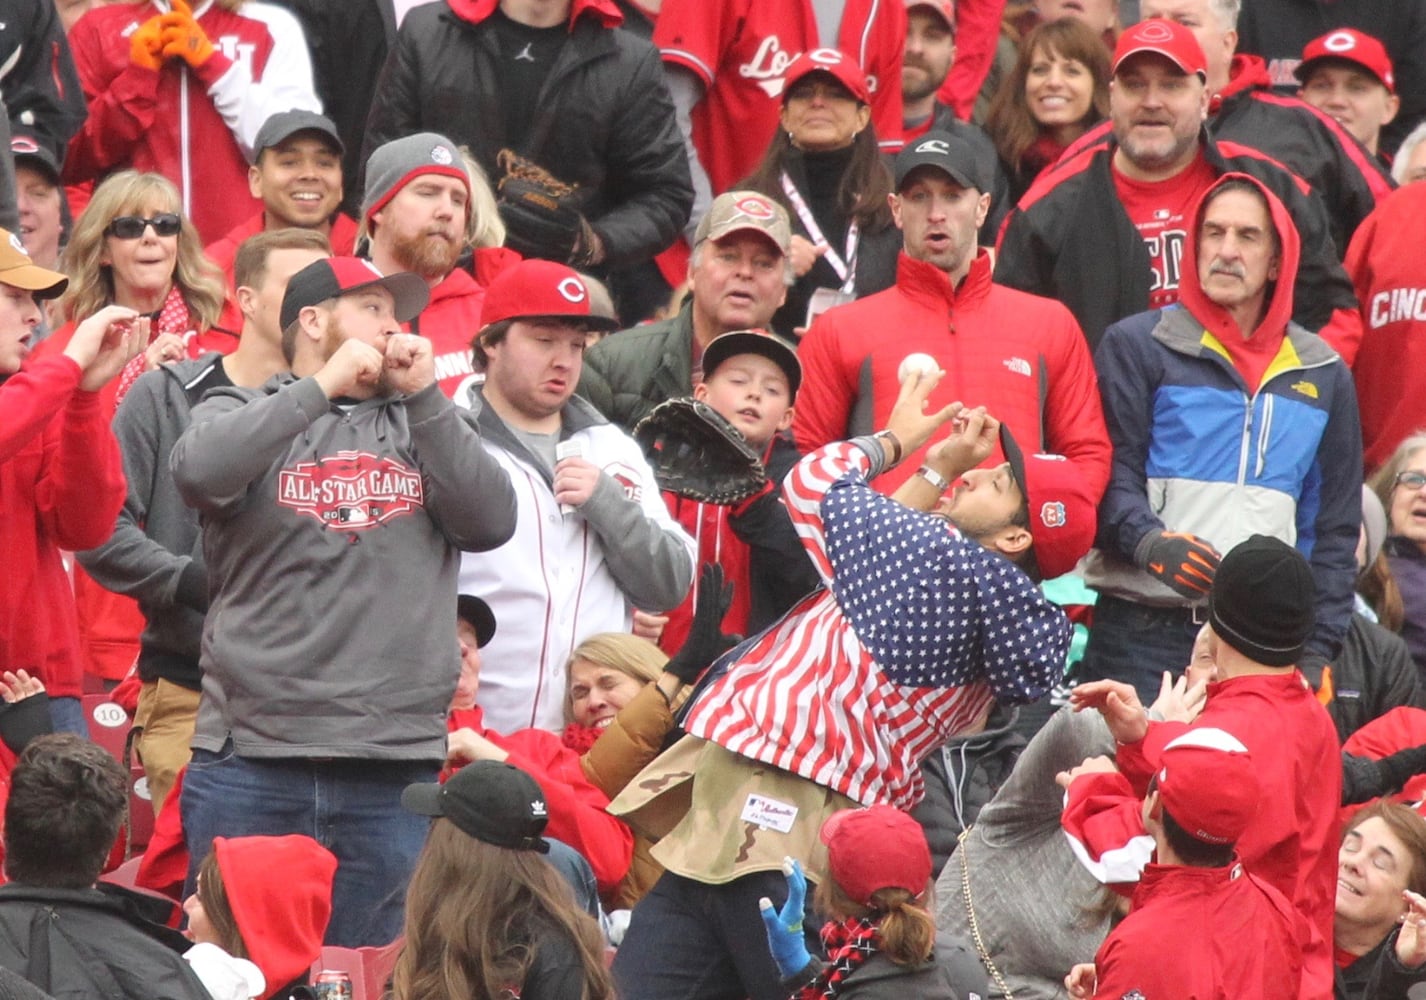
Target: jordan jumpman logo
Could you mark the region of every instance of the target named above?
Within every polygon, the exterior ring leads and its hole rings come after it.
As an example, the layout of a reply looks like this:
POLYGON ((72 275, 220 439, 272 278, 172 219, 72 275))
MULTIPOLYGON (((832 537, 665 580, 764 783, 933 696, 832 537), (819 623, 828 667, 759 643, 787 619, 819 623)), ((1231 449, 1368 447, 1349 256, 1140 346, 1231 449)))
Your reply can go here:
POLYGON ((532 62, 536 61, 532 53, 532 43, 527 43, 525 47, 514 57, 515 62, 522 60, 532 62))

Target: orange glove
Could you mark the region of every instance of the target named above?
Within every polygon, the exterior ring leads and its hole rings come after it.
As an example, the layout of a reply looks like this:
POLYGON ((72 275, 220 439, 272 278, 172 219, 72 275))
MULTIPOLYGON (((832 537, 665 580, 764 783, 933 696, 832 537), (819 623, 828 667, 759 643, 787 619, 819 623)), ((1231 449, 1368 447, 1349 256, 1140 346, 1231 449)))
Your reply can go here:
POLYGON ((181 58, 196 70, 207 63, 214 53, 214 46, 206 34, 193 17, 189 4, 183 0, 173 0, 173 10, 160 16, 162 24, 163 55, 168 58, 181 58))
POLYGON ((140 26, 130 37, 131 48, 130 53, 131 62, 136 65, 156 71, 161 70, 164 60, 161 15, 155 15, 140 26))

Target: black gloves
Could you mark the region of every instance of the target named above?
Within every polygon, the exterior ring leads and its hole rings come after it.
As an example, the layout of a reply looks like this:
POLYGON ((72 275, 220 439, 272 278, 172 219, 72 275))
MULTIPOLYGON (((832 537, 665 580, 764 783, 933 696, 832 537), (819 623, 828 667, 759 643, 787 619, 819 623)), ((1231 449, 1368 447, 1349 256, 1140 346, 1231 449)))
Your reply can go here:
POLYGON ((1221 559, 1220 555, 1212 545, 1192 534, 1165 531, 1149 537, 1140 543, 1137 553, 1139 566, 1183 597, 1193 599, 1200 598, 1208 594, 1221 559))
POLYGON ((741 637, 723 634, 721 623, 731 603, 733 591, 733 583, 725 583, 722 567, 716 563, 703 566, 699 579, 699 587, 689 634, 681 649, 665 666, 664 670, 676 676, 686 684, 692 684, 711 663, 741 641, 741 637))

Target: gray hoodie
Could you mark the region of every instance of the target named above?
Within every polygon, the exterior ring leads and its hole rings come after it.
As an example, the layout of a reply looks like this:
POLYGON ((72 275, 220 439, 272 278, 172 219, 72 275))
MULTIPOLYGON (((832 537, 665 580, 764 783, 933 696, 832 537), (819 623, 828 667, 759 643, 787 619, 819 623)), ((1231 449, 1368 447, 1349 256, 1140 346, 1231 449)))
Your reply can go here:
POLYGON ((192 425, 172 450, 171 465, 178 490, 201 513, 212 600, 202 639, 203 690, 193 746, 217 752, 230 735, 238 756, 436 760, 444 757, 444 718, 460 669, 455 627, 456 580, 461 551, 481 551, 504 544, 515 528, 515 501, 508 477, 486 451, 471 416, 456 409, 434 384, 408 397, 376 398, 345 407, 330 403, 314 379, 282 375, 258 390, 216 389, 194 411, 192 425))

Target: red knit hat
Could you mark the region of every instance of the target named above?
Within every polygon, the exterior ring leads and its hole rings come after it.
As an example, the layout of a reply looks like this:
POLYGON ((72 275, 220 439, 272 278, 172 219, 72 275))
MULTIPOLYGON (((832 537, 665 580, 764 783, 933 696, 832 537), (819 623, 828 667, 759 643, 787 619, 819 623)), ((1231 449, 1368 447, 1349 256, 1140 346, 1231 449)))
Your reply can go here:
POLYGON ((264 972, 270 997, 305 973, 319 957, 331 913, 333 881, 338 862, 334 855, 312 838, 302 835, 217 838, 212 843, 228 901, 250 959, 264 972))

